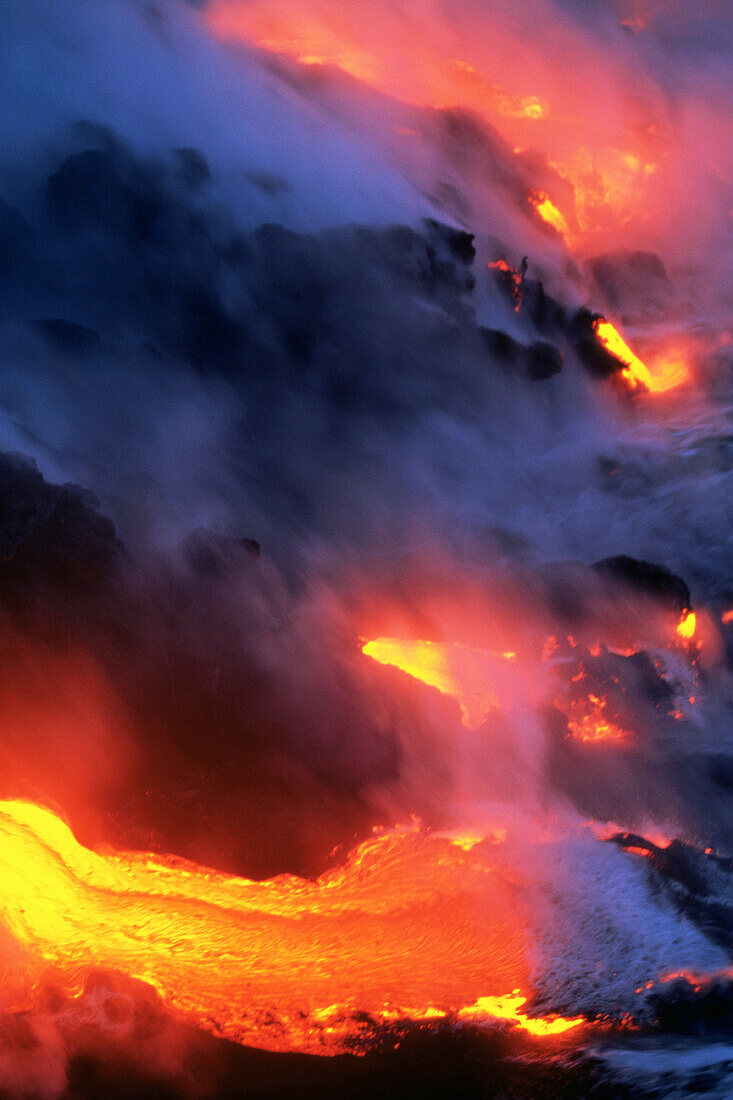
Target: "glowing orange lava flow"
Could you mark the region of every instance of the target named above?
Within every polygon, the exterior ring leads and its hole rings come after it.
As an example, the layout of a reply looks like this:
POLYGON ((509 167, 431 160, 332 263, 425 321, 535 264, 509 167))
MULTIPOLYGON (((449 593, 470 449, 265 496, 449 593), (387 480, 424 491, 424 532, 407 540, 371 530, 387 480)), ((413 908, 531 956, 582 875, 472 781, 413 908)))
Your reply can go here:
POLYGON ((606 349, 611 354, 623 364, 622 376, 633 391, 644 390, 655 393, 661 393, 682 384, 688 377, 688 370, 685 363, 675 359, 662 359, 652 372, 631 349, 614 326, 603 318, 598 318, 593 324, 593 329, 600 342, 606 349))
POLYGON ((446 838, 414 832, 385 833, 361 844, 344 865, 311 882, 285 874, 262 883, 234 877, 170 857, 141 853, 101 853, 83 849, 64 822, 43 807, 20 801, 0 802, 0 918, 24 952, 23 962, 0 961, 3 990, 20 990, 13 1007, 31 1007, 35 991, 49 982, 76 994, 90 969, 114 970, 151 984, 171 1011, 190 1023, 233 1040, 272 1050, 298 1050, 333 1054, 368 1040, 370 1022, 484 1015, 504 1018, 539 1036, 565 1031, 581 1021, 557 1018, 533 1019, 521 1011, 528 986, 524 920, 510 870, 499 863, 495 843, 466 848, 446 838))
POLYGON ((430 641, 381 637, 370 641, 362 646, 363 653, 380 663, 392 666, 454 698, 459 702, 464 723, 469 728, 477 727, 491 708, 498 703, 493 683, 503 664, 514 659, 515 654, 511 652, 498 654, 457 644, 444 645, 430 641))

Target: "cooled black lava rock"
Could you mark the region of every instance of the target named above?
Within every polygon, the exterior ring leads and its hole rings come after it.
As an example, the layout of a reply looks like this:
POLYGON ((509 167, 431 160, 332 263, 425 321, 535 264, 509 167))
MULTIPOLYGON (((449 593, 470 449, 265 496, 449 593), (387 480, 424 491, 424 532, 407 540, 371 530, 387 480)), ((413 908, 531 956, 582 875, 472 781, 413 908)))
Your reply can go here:
POLYGON ((479 332, 486 348, 492 358, 503 364, 515 365, 520 357, 523 346, 520 342, 501 330, 490 329, 486 327, 480 327, 479 332))
POLYGON ((423 221, 428 230, 428 238, 438 236, 448 248, 451 254, 463 264, 471 265, 475 259, 476 251, 474 244, 475 235, 426 217, 423 221))
POLYGON ((601 576, 653 598, 672 610, 681 612, 691 607, 691 597, 689 589, 685 581, 664 566, 636 559, 626 555, 619 555, 599 560, 591 567, 601 576))
POLYGON ((45 481, 32 459, 15 454, 0 455, 0 591, 6 600, 49 585, 62 592, 67 585, 89 587, 95 578, 104 573, 122 551, 113 523, 98 512, 99 502, 91 492, 74 485, 52 485, 45 481))
POLYGON ((553 376, 561 371, 563 364, 563 353, 554 345, 545 341, 536 341, 527 348, 526 355, 526 375, 533 380, 543 380, 553 376))
POLYGON ((558 373, 562 368, 564 359, 560 349, 546 341, 536 341, 529 345, 521 343, 503 331, 480 327, 479 330, 482 340, 492 359, 504 365, 510 366, 523 376, 531 380, 544 380, 558 373))
MULTIPOLYGON (((663 985, 649 994, 647 1002, 653 1010, 659 1027, 666 1032, 711 1039, 725 1037, 729 1038, 733 1033, 733 981, 722 979, 714 980, 699 986, 682 977, 663 985)), ((709 1073, 709 1080, 696 1082, 698 1087, 688 1089, 691 1094, 712 1092, 717 1080, 709 1073)))
POLYGON ((47 188, 47 200, 52 214, 65 227, 71 229, 95 223, 140 240, 151 239, 160 211, 160 198, 121 154, 115 150, 89 149, 67 157, 58 170, 49 177, 47 188))
POLYGON ((626 833, 613 836, 612 841, 622 848, 646 853, 648 867, 676 910, 697 926, 711 941, 728 952, 733 951, 733 859, 700 849, 674 838, 667 847, 660 847, 638 835, 626 833))
POLYGON ((522 286, 522 313, 529 317, 537 330, 544 335, 557 337, 565 334, 569 324, 567 311, 557 300, 545 291, 543 284, 540 280, 524 278, 522 286))
POLYGON ((591 373, 604 378, 610 377, 623 369, 624 365, 617 357, 609 352, 599 340, 594 329, 594 324, 602 319, 601 315, 582 308, 569 321, 566 327, 567 334, 585 368, 591 373))

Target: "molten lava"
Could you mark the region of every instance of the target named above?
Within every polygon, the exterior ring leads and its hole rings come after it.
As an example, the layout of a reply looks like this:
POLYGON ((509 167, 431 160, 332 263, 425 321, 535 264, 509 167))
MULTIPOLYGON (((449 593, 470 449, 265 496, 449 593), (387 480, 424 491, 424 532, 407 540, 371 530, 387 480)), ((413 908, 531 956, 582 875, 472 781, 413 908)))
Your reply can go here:
POLYGON ((460 706, 464 724, 469 728, 476 728, 492 707, 498 703, 494 682, 502 665, 513 661, 516 655, 510 651, 499 654, 458 644, 444 645, 430 641, 380 637, 364 644, 361 652, 380 663, 395 667, 422 682, 457 700, 460 706))
POLYGON ((519 312, 523 298, 523 275, 521 271, 512 267, 502 256, 497 260, 489 263, 488 267, 494 271, 495 277, 500 287, 513 300, 515 312, 519 312))
MULTIPOLYGON (((571 247, 596 252, 618 247, 619 231, 645 235, 667 201, 664 183, 678 164, 673 130, 660 122, 660 109, 645 95, 626 95, 618 89, 635 84, 627 69, 618 66, 617 54, 585 36, 568 43, 566 22, 550 20, 542 34, 524 22, 521 53, 516 50, 516 18, 509 5, 466 7, 448 21, 440 18, 440 5, 409 5, 399 11, 385 1, 366 6, 323 0, 305 5, 292 0, 211 1, 206 7, 206 21, 212 33, 223 40, 243 42, 307 65, 330 65, 401 103, 442 110, 464 107, 493 126, 516 152, 538 151, 563 187, 564 215, 542 190, 537 192, 536 212, 562 234, 571 247), (578 97, 578 87, 595 87, 595 95, 578 97), (573 54, 573 66, 565 65, 566 50, 573 54)), ((640 27, 635 11, 626 26, 640 27)))
POLYGON ((565 217, 544 191, 530 192, 529 200, 538 215, 548 224, 564 237, 569 236, 570 230, 565 217))
POLYGON ((694 638, 696 627, 696 614, 692 611, 687 609, 683 614, 681 619, 677 627, 677 634, 683 639, 688 640, 694 638))
POLYGON ((153 985, 169 1010, 193 1024, 233 1040, 272 1050, 298 1050, 332 1054, 368 1042, 370 1025, 397 1020, 489 1015, 511 1021, 539 1036, 567 1030, 581 1021, 553 1018, 536 1020, 522 1012, 529 981, 525 936, 526 921, 511 868, 501 863, 495 842, 464 847, 446 838, 410 831, 386 833, 360 844, 346 864, 310 882, 287 874, 262 883, 234 877, 170 857, 141 853, 107 853, 85 850, 60 818, 35 803, 0 801, 0 917, 25 954, 22 962, 4 963, 3 990, 16 990, 13 1008, 31 1007, 35 993, 50 984, 75 995, 92 969, 113 970, 153 985))
POLYGON ((593 322, 593 329, 602 346, 623 365, 622 376, 632 391, 646 390, 653 393, 664 392, 685 382, 688 377, 688 369, 684 362, 675 358, 661 358, 656 364, 653 373, 631 349, 616 328, 602 317, 593 322))
POLYGON ((583 699, 571 704, 568 719, 568 729, 572 737, 583 742, 615 742, 627 740, 631 735, 609 719, 606 714, 607 700, 594 694, 589 694, 587 700, 583 699))

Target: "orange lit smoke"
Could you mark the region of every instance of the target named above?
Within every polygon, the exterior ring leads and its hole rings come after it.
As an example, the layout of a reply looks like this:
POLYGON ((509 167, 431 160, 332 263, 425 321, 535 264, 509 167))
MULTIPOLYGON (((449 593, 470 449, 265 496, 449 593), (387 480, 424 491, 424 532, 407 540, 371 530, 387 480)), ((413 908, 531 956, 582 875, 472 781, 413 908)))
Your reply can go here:
MULTIPOLYGON (((557 229, 575 249, 618 247, 620 229, 632 235, 638 245, 649 238, 649 226, 665 198, 664 169, 678 154, 664 96, 622 51, 585 33, 580 24, 540 1, 520 20, 513 4, 498 4, 476 15, 468 6, 441 20, 431 5, 408 4, 401 10, 379 0, 371 5, 345 5, 337 0, 317 0, 307 5, 291 0, 212 0, 204 14, 212 33, 225 40, 243 41, 309 65, 332 65, 372 87, 407 104, 440 109, 463 107, 474 112, 495 127, 514 150, 539 152, 548 176, 532 201, 539 216, 557 229)), ((623 20, 639 29, 646 13, 633 10, 623 20)))
POLYGON ((529 994, 524 915, 511 869, 501 863, 496 843, 470 846, 414 830, 381 834, 361 844, 344 866, 309 881, 285 874, 263 883, 237 878, 170 857, 141 853, 93 852, 82 847, 61 818, 33 803, 0 801, 0 916, 27 958, 2 974, 5 1008, 32 1007, 34 991, 50 984, 77 995, 90 969, 113 970, 152 985, 171 1012, 187 1022, 233 1040, 276 1051, 295 1050, 334 1054, 364 1039, 365 1013, 375 1022, 490 1016, 505 1019, 536 1035, 555 1034, 575 1026, 579 1020, 530 1018, 523 1010, 529 994))
MULTIPOLYGON (((391 666, 455 699, 459 703, 464 724, 469 729, 477 728, 490 710, 498 705, 497 673, 501 670, 500 662, 513 662, 517 656, 512 652, 498 654, 457 644, 444 645, 431 641, 380 637, 362 645, 363 653, 380 663, 391 666)), ((569 736, 584 742, 627 740, 631 735, 611 720, 606 713, 607 700, 591 693, 584 697, 569 701, 557 700, 557 706, 567 715, 569 736)), ((582 671, 576 679, 584 679, 582 671)))
POLYGON ((686 362, 675 356, 662 357, 656 362, 653 371, 632 351, 615 326, 603 318, 597 318, 593 324, 593 329, 600 342, 607 351, 623 364, 622 376, 632 391, 645 390, 654 393, 664 392, 679 385, 688 380, 689 372, 686 362))

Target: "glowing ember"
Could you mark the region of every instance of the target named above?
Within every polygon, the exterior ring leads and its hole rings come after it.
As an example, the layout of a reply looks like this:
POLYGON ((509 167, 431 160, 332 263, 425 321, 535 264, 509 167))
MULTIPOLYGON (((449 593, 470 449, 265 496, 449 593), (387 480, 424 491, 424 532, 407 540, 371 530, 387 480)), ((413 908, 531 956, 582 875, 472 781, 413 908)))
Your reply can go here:
POLYGON ((430 641, 380 637, 364 644, 361 649, 364 654, 382 664, 393 666, 422 682, 457 700, 460 706, 464 724, 469 728, 477 728, 490 709, 498 704, 494 682, 502 663, 514 661, 516 654, 512 651, 496 654, 487 650, 476 649, 456 643, 444 645, 430 641))
POLYGON ((688 639, 693 639, 696 628, 696 614, 692 611, 688 609, 683 615, 677 627, 677 633, 681 638, 688 639))
POLYGON ((180 860, 146 853, 97 853, 81 847, 66 824, 51 812, 28 802, 0 801, 0 916, 26 954, 19 980, 5 985, 19 990, 14 1008, 30 1007, 34 992, 49 982, 75 995, 91 968, 113 970, 153 985, 168 1008, 184 1020, 234 1040, 273 1050, 306 1050, 333 1055, 364 1035, 366 1013, 372 1021, 484 1014, 505 1019, 537 1035, 551 1035, 575 1025, 577 1020, 535 1020, 522 1013, 529 973, 524 932, 526 923, 509 868, 501 867, 494 844, 487 862, 487 846, 456 845, 448 839, 410 831, 380 835, 361 844, 344 866, 328 872, 315 882, 284 875, 262 883, 234 877, 180 860))
POLYGON ((568 728, 571 736, 582 742, 616 742, 628 739, 630 734, 608 719, 605 714, 607 700, 594 694, 589 694, 586 700, 580 700, 571 704, 568 720, 568 728))
POLYGON ((664 973, 659 978, 659 982, 665 984, 675 981, 683 980, 690 984, 696 992, 717 981, 721 980, 730 981, 733 977, 733 967, 727 967, 720 970, 708 973, 704 973, 688 970, 682 970, 664 973))
POLYGON ((733 608, 725 612, 721 617, 721 623, 726 624, 733 623, 733 608))
POLYGON ((513 300, 515 312, 519 311, 523 297, 522 287, 523 279, 522 271, 514 268, 503 257, 495 261, 489 263, 488 267, 496 273, 497 280, 513 300))

